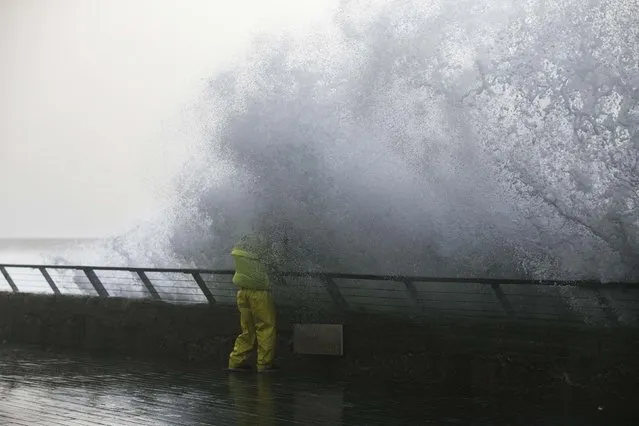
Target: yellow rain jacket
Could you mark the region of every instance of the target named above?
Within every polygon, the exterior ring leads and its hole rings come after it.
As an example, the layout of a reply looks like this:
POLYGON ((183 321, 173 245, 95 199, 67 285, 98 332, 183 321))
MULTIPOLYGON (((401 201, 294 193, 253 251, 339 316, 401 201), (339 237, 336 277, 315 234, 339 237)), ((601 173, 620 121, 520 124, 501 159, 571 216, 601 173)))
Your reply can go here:
POLYGON ((240 288, 258 290, 266 290, 270 289, 270 276, 274 271, 274 267, 278 264, 277 257, 260 236, 251 235, 243 237, 239 243, 233 248, 231 253, 233 257, 235 265, 235 273, 232 280, 234 284, 240 288))

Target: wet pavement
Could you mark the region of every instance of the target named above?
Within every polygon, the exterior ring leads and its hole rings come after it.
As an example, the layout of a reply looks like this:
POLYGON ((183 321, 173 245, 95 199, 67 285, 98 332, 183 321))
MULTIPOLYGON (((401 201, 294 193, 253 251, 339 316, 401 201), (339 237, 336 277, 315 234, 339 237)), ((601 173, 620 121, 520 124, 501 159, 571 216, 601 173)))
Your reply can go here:
POLYGON ((517 399, 508 400, 473 396, 446 395, 433 389, 369 383, 345 383, 316 378, 294 376, 284 373, 261 375, 249 373, 230 373, 197 367, 153 363, 80 355, 61 355, 30 348, 3 347, 0 351, 0 425, 411 425, 436 424, 459 425, 620 425, 639 424, 630 412, 597 405, 594 401, 568 402, 545 397, 545 402, 517 399))

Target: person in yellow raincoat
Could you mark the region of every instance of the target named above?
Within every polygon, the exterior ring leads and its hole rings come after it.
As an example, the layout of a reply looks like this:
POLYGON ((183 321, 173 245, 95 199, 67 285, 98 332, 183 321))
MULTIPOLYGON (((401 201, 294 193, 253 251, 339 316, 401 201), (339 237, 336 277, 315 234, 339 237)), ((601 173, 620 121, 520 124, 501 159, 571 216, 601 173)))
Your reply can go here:
POLYGON ((257 372, 268 372, 277 370, 273 364, 275 354, 276 338, 276 314, 274 301, 270 290, 276 267, 279 263, 276 254, 267 244, 264 237, 260 235, 249 235, 244 237, 236 244, 231 253, 235 264, 235 273, 233 277, 233 282, 238 288, 236 298, 240 316, 241 333, 236 339, 233 350, 230 355, 228 367, 230 371, 242 371, 251 370, 248 361, 257 340, 257 372))

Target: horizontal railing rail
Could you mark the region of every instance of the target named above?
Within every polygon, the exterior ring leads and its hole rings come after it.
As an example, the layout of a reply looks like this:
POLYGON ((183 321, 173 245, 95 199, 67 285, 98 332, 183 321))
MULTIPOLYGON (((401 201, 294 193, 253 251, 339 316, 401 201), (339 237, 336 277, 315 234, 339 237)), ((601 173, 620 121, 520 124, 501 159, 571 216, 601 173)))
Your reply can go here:
MULTIPOLYGON (((557 298, 543 292, 547 289, 573 289, 577 293, 556 309, 564 309, 569 303, 580 302, 569 308, 581 312, 597 311, 593 316, 602 315, 607 322, 618 323, 621 317, 637 322, 639 310, 639 283, 619 282, 604 283, 592 280, 537 280, 490 278, 468 278, 362 274, 288 271, 278 275, 284 285, 293 280, 316 280, 318 285, 306 285, 298 295, 298 303, 307 303, 309 298, 320 302, 324 298, 339 310, 351 310, 368 306, 415 310, 423 312, 455 304, 457 311, 477 314, 491 312, 498 306, 500 315, 511 318, 525 317, 530 305, 540 306, 541 311, 547 310, 539 300, 544 297, 546 305, 555 304, 557 298), (369 283, 357 286, 338 284, 343 281, 369 283), (539 291, 529 291, 532 285, 539 291), (620 309, 625 312, 624 316, 619 314, 620 309)), ((218 303, 220 298, 232 303, 230 278, 235 271, 224 269, 120 267, 74 265, 8 264, 0 264, 0 281, 4 278, 11 292, 42 292, 45 287, 56 295, 74 292, 74 288, 102 297, 138 297, 169 301, 218 303), (213 280, 213 290, 204 276, 225 276, 227 281, 213 280), (58 272, 70 271, 74 274, 69 284, 68 277, 53 276, 58 272), (185 275, 189 278, 165 278, 167 274, 185 275), (130 274, 130 276, 103 276, 107 273, 130 274), (35 288, 30 285, 36 281, 43 284, 35 288), (14 271, 31 271, 26 274, 14 271)))
MULTIPOLYGON (((305 277, 316 278, 329 277, 333 279, 345 279, 391 281, 403 281, 408 280, 422 282, 477 283, 491 285, 495 284, 538 285, 566 286, 620 288, 639 289, 639 283, 627 282, 604 282, 593 280, 565 280, 521 279, 494 278, 442 277, 395 275, 385 275, 342 273, 314 271, 284 271, 279 274, 285 277, 305 277)), ((136 272, 181 273, 190 274, 195 273, 208 274, 231 275, 235 271, 231 269, 174 268, 127 267, 70 265, 15 264, 0 264, 0 268, 21 268, 40 269, 38 268, 69 270, 81 270, 88 269, 98 271, 119 271, 136 272)))

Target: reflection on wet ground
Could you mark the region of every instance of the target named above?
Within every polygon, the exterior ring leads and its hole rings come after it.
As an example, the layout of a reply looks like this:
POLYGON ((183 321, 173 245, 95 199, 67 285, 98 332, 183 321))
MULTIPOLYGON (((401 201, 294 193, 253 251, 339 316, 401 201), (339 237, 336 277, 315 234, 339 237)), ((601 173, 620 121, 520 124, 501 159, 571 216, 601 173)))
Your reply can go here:
POLYGON ((0 350, 0 425, 306 425, 416 425, 431 424, 486 425, 620 425, 633 424, 631 417, 591 402, 579 404, 551 403, 533 403, 524 399, 508 401, 477 397, 446 396, 432 389, 398 386, 383 386, 373 383, 338 383, 316 378, 295 376, 284 373, 265 375, 227 372, 135 361, 98 358, 81 355, 58 355, 28 348, 5 347, 0 350))

